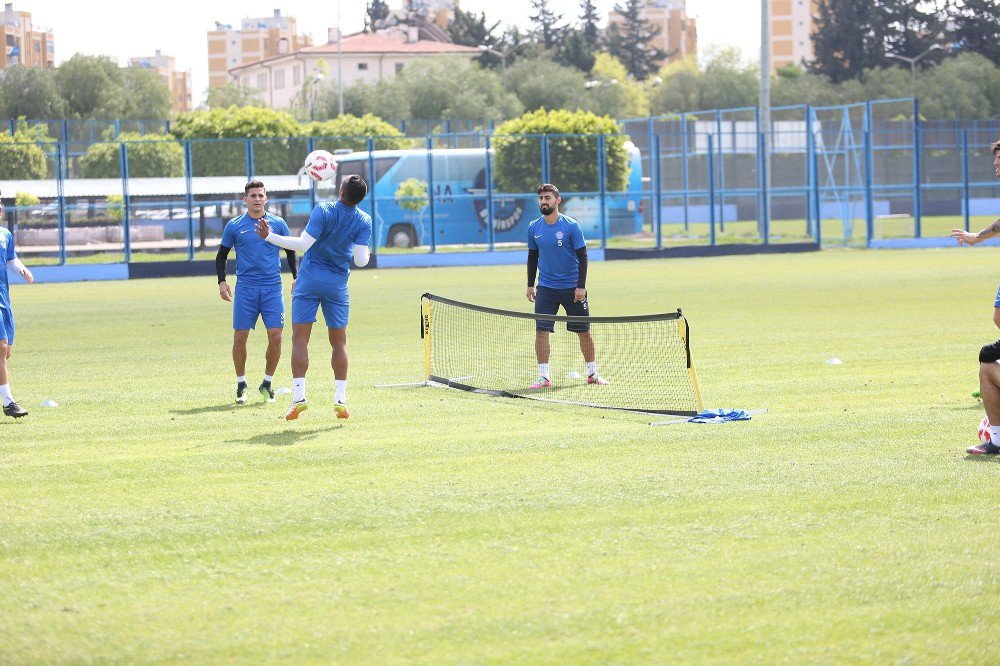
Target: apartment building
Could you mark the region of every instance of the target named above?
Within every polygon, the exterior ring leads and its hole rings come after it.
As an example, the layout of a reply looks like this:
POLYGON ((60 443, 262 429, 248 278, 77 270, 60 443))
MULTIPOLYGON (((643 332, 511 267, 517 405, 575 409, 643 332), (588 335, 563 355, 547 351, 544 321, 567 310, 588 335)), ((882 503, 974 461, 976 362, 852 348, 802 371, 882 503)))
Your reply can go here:
POLYGON ((55 68, 54 37, 50 30, 37 29, 33 26, 30 13, 15 10, 12 3, 5 3, 5 9, 2 15, 4 32, 4 46, 3 55, 0 59, 0 69, 12 64, 21 64, 36 67, 55 68))
POLYGON ((156 50, 154 56, 129 58, 129 65, 145 67, 154 70, 167 85, 170 92, 172 103, 172 110, 174 114, 190 111, 192 106, 191 71, 176 71, 174 56, 163 55, 160 50, 156 50))
POLYGON ((216 23, 216 29, 208 32, 209 88, 220 87, 231 81, 229 71, 233 68, 285 54, 294 53, 312 44, 311 36, 298 34, 295 17, 281 15, 281 9, 275 9, 272 16, 261 18, 244 18, 237 29, 228 24, 216 23))
MULTIPOLYGON (((684 0, 647 0, 639 15, 653 27, 659 27, 659 34, 651 40, 650 45, 668 54, 665 63, 683 59, 689 55, 697 56, 697 27, 695 18, 689 18, 686 13, 686 4, 684 0)), ((619 12, 612 10, 609 14, 609 25, 618 24, 620 29, 624 26, 625 19, 619 12)))
POLYGON ((808 62, 812 60, 814 54, 811 36, 815 28, 814 18, 818 13, 819 0, 770 0, 771 20, 771 72, 788 65, 802 66, 803 61, 808 62))

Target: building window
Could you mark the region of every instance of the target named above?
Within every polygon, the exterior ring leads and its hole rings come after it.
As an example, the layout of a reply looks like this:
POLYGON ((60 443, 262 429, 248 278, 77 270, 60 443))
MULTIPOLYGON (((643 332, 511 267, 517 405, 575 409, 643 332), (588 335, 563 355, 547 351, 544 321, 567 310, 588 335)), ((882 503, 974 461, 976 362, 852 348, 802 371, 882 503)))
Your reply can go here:
POLYGON ((395 63, 395 73, 398 74, 404 70, 405 64, 403 63, 395 63))
POLYGON ((285 86, 285 70, 276 70, 274 73, 274 89, 283 89, 285 86))
POLYGON ((293 85, 297 86, 301 84, 302 82, 301 69, 296 65, 293 69, 293 81, 294 81, 293 85))
POLYGON ((257 75, 257 88, 262 91, 267 89, 267 77, 266 73, 261 73, 257 75))
POLYGON ((362 63, 358 63, 358 70, 367 70, 368 68, 368 63, 364 62, 360 62, 362 63))

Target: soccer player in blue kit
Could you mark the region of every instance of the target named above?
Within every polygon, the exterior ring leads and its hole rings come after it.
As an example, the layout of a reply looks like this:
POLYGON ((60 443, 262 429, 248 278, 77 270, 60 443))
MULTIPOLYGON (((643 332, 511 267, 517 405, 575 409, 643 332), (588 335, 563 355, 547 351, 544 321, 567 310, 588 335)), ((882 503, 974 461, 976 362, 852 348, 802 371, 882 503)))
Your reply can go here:
MULTIPOLYGON (((588 261, 586 244, 580 225, 576 220, 560 213, 557 207, 562 200, 555 185, 545 183, 538 188, 539 209, 542 215, 528 226, 527 300, 534 303, 534 313, 556 315, 561 304, 568 316, 590 316, 586 287, 588 261), (537 273, 538 287, 534 287, 537 273)), ((554 331, 554 321, 536 320, 535 350, 540 378, 528 388, 536 390, 552 386, 549 367, 550 347, 549 334, 554 331)), ((587 366, 587 384, 605 385, 609 383, 597 373, 594 341, 589 331, 589 323, 567 322, 567 330, 578 334, 581 351, 587 366)))
MULTIPOLYGON (((255 232, 255 221, 265 220, 276 229, 288 234, 288 226, 282 218, 266 212, 267 196, 265 185, 260 180, 252 180, 245 185, 244 201, 248 210, 225 225, 216 260, 220 298, 233 302, 233 325, 234 333, 232 355, 237 377, 236 403, 246 403, 248 389, 246 379, 247 342, 250 330, 255 328, 258 318, 262 317, 268 337, 263 380, 258 389, 267 402, 274 402, 272 379, 280 358, 285 309, 282 291, 280 252, 278 248, 261 240, 255 232), (236 252, 237 283, 235 296, 226 281, 226 262, 229 253, 235 247, 236 252)), ((294 285, 296 276, 296 255, 289 249, 286 254, 294 285)))
POLYGON ((372 232, 372 217, 356 207, 367 195, 367 184, 359 176, 353 175, 342 181, 337 203, 323 202, 315 207, 301 236, 296 238, 271 232, 267 220, 258 220, 256 227, 258 235, 276 246, 304 253, 298 278, 293 289, 292 315, 293 335, 292 369, 293 377, 293 399, 285 418, 294 421, 307 407, 305 375, 308 368, 308 343, 318 310, 321 305, 332 349, 332 363, 335 379, 334 408, 337 418, 348 418, 347 393, 348 358, 346 332, 349 315, 348 281, 352 256, 356 267, 367 266, 372 232))
MULTIPOLYGON (((28 415, 28 411, 16 403, 11 392, 9 381, 8 361, 11 355, 14 341, 15 323, 10 299, 8 278, 6 268, 16 271, 30 284, 34 282, 33 275, 16 256, 14 237, 10 231, 0 227, 0 254, 7 267, 0 272, 0 397, 2 401, 3 413, 7 416, 18 418, 28 415)), ((0 201, 0 217, 3 213, 3 205, 0 201)))

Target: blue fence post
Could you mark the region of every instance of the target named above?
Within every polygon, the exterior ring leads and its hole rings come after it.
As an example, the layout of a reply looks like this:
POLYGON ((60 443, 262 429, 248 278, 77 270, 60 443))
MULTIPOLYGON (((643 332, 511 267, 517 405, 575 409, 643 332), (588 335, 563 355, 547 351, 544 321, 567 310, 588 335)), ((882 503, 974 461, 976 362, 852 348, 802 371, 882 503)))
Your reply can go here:
POLYGON ((662 193, 661 162, 660 164, 661 149, 660 138, 658 134, 652 134, 652 165, 651 174, 654 180, 653 222, 656 227, 656 249, 662 249, 662 208, 661 203, 662 193))
POLYGON ((818 154, 814 143, 810 155, 811 167, 813 174, 813 179, 811 184, 813 195, 813 205, 815 208, 815 239, 821 250, 822 246, 822 226, 821 207, 820 190, 818 173, 818 154))
POLYGON ((378 245, 378 241, 376 237, 378 221, 377 214, 377 202, 375 176, 375 162, 374 158, 375 142, 373 137, 367 137, 368 167, 368 187, 369 187, 371 215, 373 226, 375 227, 373 235, 373 251, 378 245))
POLYGON ((126 263, 131 262, 130 231, 130 210, 128 186, 129 174, 127 150, 127 144, 121 141, 119 154, 120 164, 120 172, 122 179, 123 203, 123 245, 124 259, 126 263))
POLYGON ((246 177, 248 182, 254 178, 254 156, 253 139, 247 138, 245 141, 245 165, 246 177))
POLYGON ((914 147, 913 165, 914 179, 914 231, 916 239, 921 237, 922 200, 921 183, 922 178, 921 167, 921 158, 922 146, 919 113, 919 105, 918 101, 915 97, 912 102, 913 114, 913 129, 914 135, 913 139, 914 147))
POLYGON ((685 234, 689 231, 690 220, 689 217, 689 189, 690 191, 688 140, 688 123, 686 115, 682 115, 681 121, 682 133, 681 139, 682 143, 682 170, 683 204, 683 220, 685 234))
POLYGON ((601 242, 601 247, 605 248, 607 245, 608 232, 607 228, 606 199, 606 167, 605 150, 606 146, 604 134, 598 134, 598 167, 600 214, 601 242))
POLYGON ((16 123, 17 123, 16 119, 11 118, 8 122, 9 126, 9 131, 12 137, 13 136, 14 136, 16 132, 16 123))
POLYGON ((486 188, 486 219, 488 244, 490 252, 494 250, 495 236, 493 206, 493 181, 491 152, 491 138, 488 134, 485 138, 486 150, 485 172, 486 188))
POLYGON ((550 167, 550 152, 549 135, 546 134, 541 136, 542 173, 541 174, 543 183, 547 183, 551 182, 550 167))
POLYGON ((970 231, 970 191, 969 176, 968 153, 968 133, 967 129, 962 129, 962 172, 963 194, 963 218, 965 231, 970 231))
POLYGON ((114 139, 118 138, 120 134, 121 128, 120 119, 115 119, 113 123, 114 139))
POLYGON ((188 250, 187 252, 189 261, 194 260, 195 253, 194 246, 193 179, 192 175, 193 163, 190 141, 188 139, 184 144, 185 180, 186 203, 187 209, 187 230, 188 250))
POLYGON ((865 202, 866 232, 866 246, 870 247, 874 231, 874 211, 873 188, 873 177, 872 170, 873 164, 871 130, 864 130, 864 141, 865 167, 865 186, 864 190, 865 202))
MULTIPOLYGON (((813 133, 813 120, 812 116, 811 105, 806 105, 805 110, 806 132, 807 132, 806 149, 807 189, 806 198, 807 236, 812 233, 814 226, 814 219, 813 215, 814 209, 812 198, 814 190, 814 183, 816 176, 814 155, 815 151, 815 143, 813 133)), ((818 217, 815 221, 817 227, 819 224, 818 217)))
POLYGON ((430 253, 436 252, 436 236, 435 213, 435 199, 434 180, 433 157, 433 139, 429 134, 426 138, 427 152, 427 169, 428 177, 429 211, 431 232, 431 244, 430 253))
POLYGON ((714 164, 714 135, 708 134, 707 139, 708 197, 709 227, 710 245, 714 246, 716 242, 715 217, 715 187, 714 164))
POLYGON ((67 259, 65 229, 66 229, 66 218, 64 188, 64 181, 62 169, 63 153, 62 148, 62 144, 56 143, 56 158, 55 173, 57 196, 57 204, 58 216, 57 221, 58 229, 57 233, 58 239, 59 251, 58 256, 60 265, 65 265, 67 259))
POLYGON ((719 213, 719 230, 725 234, 725 216, 724 212, 725 200, 725 185, 724 162, 724 144, 722 130, 722 114, 721 110, 716 110, 716 135, 718 139, 717 147, 719 160, 719 178, 718 189, 720 202, 719 213))

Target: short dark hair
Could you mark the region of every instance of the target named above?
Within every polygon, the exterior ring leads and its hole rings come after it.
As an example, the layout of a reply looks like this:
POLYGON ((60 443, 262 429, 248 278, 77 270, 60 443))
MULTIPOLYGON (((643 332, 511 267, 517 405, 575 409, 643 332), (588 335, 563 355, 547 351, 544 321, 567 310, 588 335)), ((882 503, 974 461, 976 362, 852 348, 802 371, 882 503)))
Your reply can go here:
POLYGON ((1000 152, 1000 139, 999 139, 991 144, 991 149, 993 154, 996 155, 1000 152))
POLYGON ((266 189, 264 184, 262 181, 254 179, 247 183, 244 188, 245 196, 249 191, 251 189, 261 188, 266 189))
POLYGON ((367 193, 367 184, 359 175, 352 175, 343 181, 341 188, 341 197, 347 205, 355 206, 363 200, 367 193))
POLYGON ((550 183, 544 183, 538 188, 537 192, 540 196, 543 192, 552 192, 555 197, 559 198, 560 194, 558 188, 554 185, 550 183))

